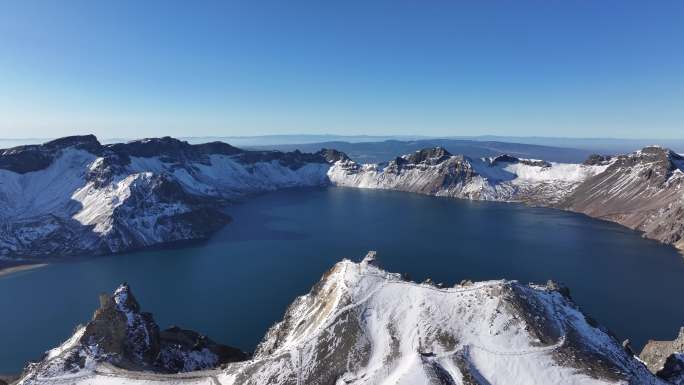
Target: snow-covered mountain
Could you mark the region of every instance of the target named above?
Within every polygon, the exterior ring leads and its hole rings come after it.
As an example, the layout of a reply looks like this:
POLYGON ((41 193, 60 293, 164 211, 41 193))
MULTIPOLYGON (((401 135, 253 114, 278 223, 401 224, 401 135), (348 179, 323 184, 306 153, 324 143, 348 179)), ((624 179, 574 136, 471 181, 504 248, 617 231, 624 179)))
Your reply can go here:
POLYGON ((339 161, 332 167, 328 174, 334 184, 342 186, 398 190, 425 194, 469 199, 511 201, 521 201, 550 205, 561 200, 584 180, 605 170, 607 165, 595 165, 551 163, 539 160, 520 159, 506 155, 491 158, 475 159, 451 154, 441 147, 426 149, 402 156, 384 164, 370 164, 360 165, 350 160, 339 161))
POLYGON ((649 147, 631 154, 612 157, 593 156, 582 164, 559 163, 517 158, 507 155, 477 159, 452 154, 439 147, 417 151, 382 164, 358 164, 339 151, 325 149, 311 155, 299 152, 247 151, 219 142, 192 145, 172 138, 147 139, 126 143, 101 145, 93 135, 63 138, 43 144, 0 150, 0 258, 39 258, 81 254, 105 254, 171 242, 206 238, 230 220, 224 209, 231 202, 250 194, 290 187, 334 185, 358 188, 388 189, 467 199, 510 201, 566 209, 613 221, 644 232, 646 236, 684 249, 684 192, 681 188, 684 171, 684 158, 666 149, 649 147))
POLYGON ((506 155, 491 158, 475 159, 449 153, 441 148, 427 149, 403 156, 384 164, 359 164, 344 158, 333 165, 327 174, 334 185, 362 188, 389 189, 432 195, 469 199, 522 202, 532 205, 554 207, 584 213, 590 216, 612 221, 643 232, 645 236, 684 249, 684 190, 681 185, 684 180, 684 157, 661 147, 651 146, 630 154, 615 156, 592 156, 581 164, 558 163, 516 158, 506 155))
POLYGON ((40 145, 24 146, 0 151, 0 257, 44 257, 90 253, 110 253, 168 242, 205 238, 230 219, 222 210, 225 204, 247 194, 289 187, 326 185, 328 181, 326 174, 330 163, 346 157, 338 152, 324 150, 315 154, 289 153, 270 151, 244 151, 220 142, 193 145, 171 138, 150 139, 102 146, 93 135, 63 138, 40 145))
MULTIPOLYGON (((411 282, 377 267, 372 251, 360 264, 345 259, 328 271, 309 293, 296 299, 289 307, 282 321, 271 327, 252 358, 224 364, 221 368, 180 374, 161 374, 169 369, 153 357, 163 357, 158 348, 149 348, 147 323, 151 316, 137 312, 137 305, 130 305, 130 290, 122 285, 111 299, 107 298, 92 323, 77 329, 73 337, 59 347, 49 351, 41 362, 29 365, 18 384, 146 384, 159 383, 188 384, 399 384, 536 385, 561 384, 667 384, 653 374, 604 329, 582 313, 572 300, 567 289, 550 282, 544 286, 524 285, 514 281, 465 282, 450 288, 411 282), (106 327, 114 316, 118 317, 114 327, 106 327), (92 324, 103 319, 98 328, 92 324)), ((195 362, 193 352, 205 350, 197 348, 174 357, 195 362)))

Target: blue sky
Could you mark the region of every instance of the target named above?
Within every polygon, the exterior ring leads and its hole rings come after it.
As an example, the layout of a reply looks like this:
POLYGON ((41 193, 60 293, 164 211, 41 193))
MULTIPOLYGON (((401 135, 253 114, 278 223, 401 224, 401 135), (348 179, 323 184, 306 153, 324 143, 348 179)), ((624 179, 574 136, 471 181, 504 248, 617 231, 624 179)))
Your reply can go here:
POLYGON ((483 135, 683 138, 684 124, 684 2, 680 1, 334 1, 29 1, 3 1, 0 5, 0 137, 49 137, 92 132, 101 137, 244 135, 298 133, 445 135, 483 135))

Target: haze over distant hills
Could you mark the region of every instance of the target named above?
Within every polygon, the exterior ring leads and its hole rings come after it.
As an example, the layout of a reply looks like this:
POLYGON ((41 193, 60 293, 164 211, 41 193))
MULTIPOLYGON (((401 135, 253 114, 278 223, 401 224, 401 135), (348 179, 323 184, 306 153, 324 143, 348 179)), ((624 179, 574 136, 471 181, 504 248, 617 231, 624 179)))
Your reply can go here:
POLYGON ((258 146, 248 146, 248 148, 259 150, 276 150, 288 152, 298 150, 304 152, 314 152, 324 148, 333 148, 343 152, 356 161, 367 163, 381 163, 395 159, 398 155, 414 152, 425 148, 442 147, 453 153, 475 158, 490 157, 496 156, 504 153, 523 158, 542 159, 557 162, 581 162, 596 151, 574 148, 545 146, 541 145, 495 141, 486 141, 455 139, 435 139, 405 140, 390 140, 371 142, 360 142, 354 143, 342 141, 335 141, 315 143, 289 144, 258 146))
MULTIPOLYGON (((239 147, 261 149, 275 149, 285 151, 299 150, 306 152, 316 151, 323 147, 336 148, 347 152, 349 156, 358 160, 376 162, 389 160, 398 154, 438 145, 445 147, 450 151, 471 156, 491 156, 491 150, 498 153, 511 152, 518 156, 525 156, 527 151, 531 152, 526 156, 558 161, 581 161, 590 153, 609 154, 625 153, 654 144, 658 144, 684 154, 684 139, 632 138, 586 138, 507 136, 488 135, 474 136, 447 136, 443 137, 423 135, 347 135, 325 134, 281 134, 277 135, 232 136, 196 136, 179 138, 193 144, 222 141, 239 147), (508 144, 531 145, 570 149, 557 151, 544 152, 534 155, 540 148, 509 147, 508 144), (403 145, 395 142, 404 142, 415 143, 403 145)), ((28 144, 40 144, 55 138, 0 138, 0 148, 6 148, 28 144)), ((100 141, 104 144, 130 141, 138 138, 105 138, 100 141)))

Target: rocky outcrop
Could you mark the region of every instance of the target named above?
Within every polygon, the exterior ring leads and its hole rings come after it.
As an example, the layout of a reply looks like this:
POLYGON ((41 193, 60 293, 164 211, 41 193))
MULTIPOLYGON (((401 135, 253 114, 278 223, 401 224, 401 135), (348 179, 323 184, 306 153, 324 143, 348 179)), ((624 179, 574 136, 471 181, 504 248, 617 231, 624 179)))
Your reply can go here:
POLYGON ((166 343, 187 346, 185 333, 169 338, 154 329, 149 317, 139 312, 126 286, 120 288, 95 316, 109 327, 86 327, 41 363, 29 366, 20 384, 46 384, 67 381, 73 384, 99 384, 107 381, 132 384, 167 383, 219 384, 352 384, 363 385, 391 383, 400 385, 433 384, 545 385, 550 384, 665 384, 623 348, 611 334, 584 315, 570 298, 567 289, 554 283, 546 285, 524 285, 514 281, 487 281, 449 288, 411 282, 380 269, 374 253, 359 263, 343 260, 327 272, 309 293, 296 299, 288 308, 282 320, 270 328, 251 360, 228 363, 217 369, 182 375, 147 374, 134 367, 158 371, 171 371, 163 357, 166 343), (76 357, 86 357, 84 365, 72 359, 69 368, 49 371, 43 370, 58 357, 72 357, 71 351, 85 352, 76 357), (107 347, 109 354, 93 345, 97 340, 107 347))
POLYGON ((89 323, 78 327, 72 337, 60 346, 47 352, 40 362, 28 364, 22 377, 23 383, 29 383, 67 373, 76 373, 89 370, 100 365, 111 365, 117 368, 133 371, 149 371, 159 373, 171 373, 184 372, 214 368, 226 363, 246 360, 249 356, 238 349, 216 343, 207 337, 195 332, 174 327, 161 332, 150 313, 142 312, 128 285, 123 283, 111 296, 103 294, 100 298, 100 306, 89 323))
POLYGON ((684 383, 684 327, 681 328, 677 337, 671 341, 658 341, 650 340, 645 346, 638 357, 648 366, 649 370, 661 378, 673 384, 679 385, 684 383))

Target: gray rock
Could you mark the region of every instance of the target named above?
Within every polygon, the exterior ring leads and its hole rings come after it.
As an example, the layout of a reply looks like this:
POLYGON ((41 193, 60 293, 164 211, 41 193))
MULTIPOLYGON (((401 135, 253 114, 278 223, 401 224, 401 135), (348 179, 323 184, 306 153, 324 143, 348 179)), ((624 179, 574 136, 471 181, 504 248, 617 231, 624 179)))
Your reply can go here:
POLYGON ((673 341, 657 341, 649 340, 642 350, 639 356, 641 360, 645 363, 651 372, 657 373, 663 369, 668 358, 674 354, 684 352, 684 327, 680 328, 678 336, 673 341))

